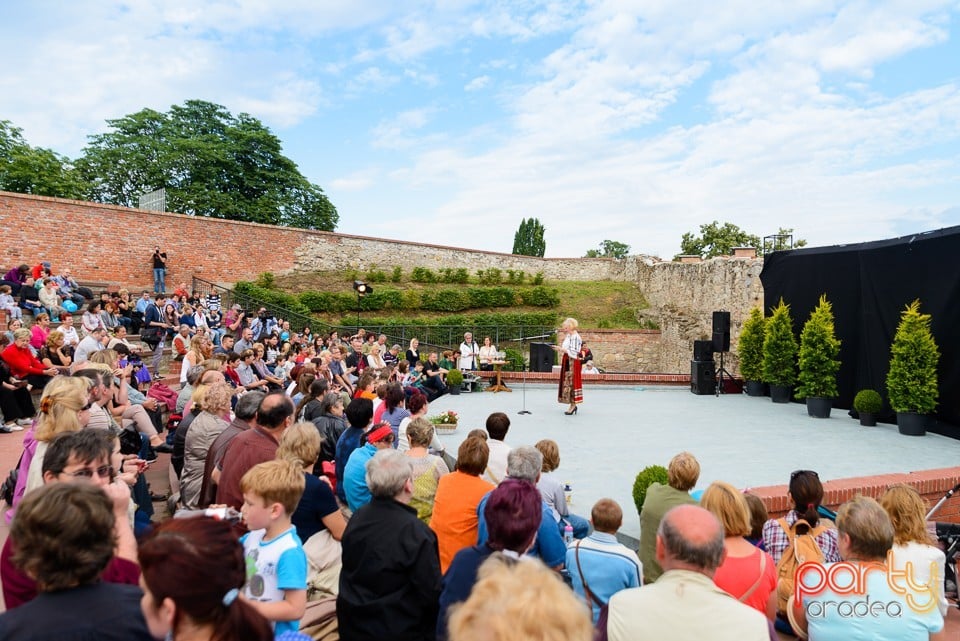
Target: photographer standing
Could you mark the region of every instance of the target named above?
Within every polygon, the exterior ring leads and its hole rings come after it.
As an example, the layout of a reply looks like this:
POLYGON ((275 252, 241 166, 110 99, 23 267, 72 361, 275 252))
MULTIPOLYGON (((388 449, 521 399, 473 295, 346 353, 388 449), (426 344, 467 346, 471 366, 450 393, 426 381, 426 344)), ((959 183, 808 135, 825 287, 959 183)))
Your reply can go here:
POLYGON ((156 246, 152 257, 154 279, 154 293, 165 293, 165 281, 167 256, 166 252, 162 252, 159 246, 156 246))

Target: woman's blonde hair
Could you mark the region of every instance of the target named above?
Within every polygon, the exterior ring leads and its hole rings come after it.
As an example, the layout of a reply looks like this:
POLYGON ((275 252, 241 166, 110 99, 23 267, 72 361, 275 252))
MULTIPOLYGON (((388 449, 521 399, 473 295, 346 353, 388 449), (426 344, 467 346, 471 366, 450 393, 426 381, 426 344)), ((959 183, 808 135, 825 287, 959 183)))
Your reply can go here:
POLYGON ((535 444, 535 448, 543 455, 542 472, 546 473, 554 471, 559 467, 560 461, 560 456, 559 447, 555 440, 548 439, 544 439, 539 441, 535 444))
POLYGON ((216 414, 228 411, 231 405, 232 389, 225 383, 213 383, 215 384, 203 385, 206 389, 202 403, 202 409, 209 413, 216 414))
POLYGON ((900 484, 889 487, 879 502, 889 516, 894 529, 894 543, 900 545, 915 542, 926 544, 935 544, 935 541, 926 528, 926 504, 917 490, 909 485, 900 484))
POLYGON ((32 334, 30 329, 25 328, 21 327, 20 329, 15 330, 13 334, 14 336, 14 340, 19 340, 25 338, 30 339, 32 334))
POLYGON ((561 327, 565 326, 569 326, 573 330, 577 330, 579 326, 578 321, 574 318, 571 317, 564 320, 561 327))
POLYGON ((93 353, 88 357, 88 362, 102 364, 112 367, 117 363, 119 356, 118 352, 112 349, 105 349, 93 353))
POLYGON ((53 330, 48 336, 46 340, 45 345, 48 349, 53 350, 57 349, 57 343, 65 338, 63 334, 60 330, 53 330))
POLYGON ((35 432, 35 440, 46 442, 52 441, 55 436, 62 433, 78 431, 82 428, 79 419, 79 413, 88 402, 89 396, 88 378, 81 377, 55 376, 46 385, 41 397, 39 418, 35 432))
POLYGON ((714 481, 704 492, 700 501, 701 506, 715 515, 723 527, 725 536, 729 537, 750 535, 752 529, 750 509, 742 493, 730 484, 722 481, 714 481))
POLYGON ((455 608, 449 620, 449 638, 453 641, 511 641, 518 638, 527 641, 591 641, 593 629, 590 615, 586 607, 562 581, 557 574, 540 563, 510 561, 496 554, 481 566, 477 580, 467 600, 455 608))
POLYGON ((315 464, 319 456, 321 445, 320 435, 315 425, 311 422, 302 421, 294 424, 282 434, 275 458, 294 462, 301 468, 315 464))
POLYGON ((411 447, 428 447, 433 438, 434 432, 434 426, 430 421, 422 417, 417 417, 410 421, 406 428, 406 433, 411 447))

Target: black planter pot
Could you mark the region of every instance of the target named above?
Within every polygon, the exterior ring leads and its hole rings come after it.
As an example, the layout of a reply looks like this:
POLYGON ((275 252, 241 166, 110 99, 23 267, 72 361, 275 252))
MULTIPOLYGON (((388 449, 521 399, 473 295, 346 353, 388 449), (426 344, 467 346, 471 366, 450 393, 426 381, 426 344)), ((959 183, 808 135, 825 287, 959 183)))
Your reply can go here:
POLYGON ((452 395, 460 395, 461 389, 460 385, 448 385, 448 392, 452 395))
POLYGON ((789 386, 785 386, 770 384, 769 387, 771 400, 775 403, 790 403, 792 388, 789 386))
POLYGON ((904 435, 913 436, 925 436, 929 419, 929 415, 910 412, 897 412, 897 423, 899 432, 904 435))
POLYGON ((761 397, 767 395, 766 384, 761 381, 752 381, 748 380, 746 383, 746 392, 748 396, 755 397, 761 397))
POLYGON ((829 397, 807 397, 806 400, 807 411, 809 416, 815 418, 829 418, 832 406, 833 399, 829 397))
POLYGON ((860 426, 875 427, 876 425, 876 415, 872 413, 862 412, 859 415, 860 426))

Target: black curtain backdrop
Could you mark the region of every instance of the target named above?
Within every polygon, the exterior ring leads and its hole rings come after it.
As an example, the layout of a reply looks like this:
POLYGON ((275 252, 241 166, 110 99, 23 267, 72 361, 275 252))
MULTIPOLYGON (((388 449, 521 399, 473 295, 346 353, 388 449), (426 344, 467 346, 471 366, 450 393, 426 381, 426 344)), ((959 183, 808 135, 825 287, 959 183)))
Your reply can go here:
MULTIPOLYGON (((960 371, 958 337, 960 333, 960 226, 863 244, 775 252, 766 256, 761 276, 765 298, 765 316, 782 299, 790 305, 796 337, 823 293, 833 305, 837 336, 841 341, 841 366, 838 376, 839 395, 834 408, 850 409, 857 390, 875 388, 887 402, 886 382, 891 346, 901 313, 907 304, 919 297, 921 312, 932 315, 931 329, 941 352, 938 369, 940 393, 934 431, 960 440, 960 371)), ((888 414, 881 419, 892 422, 896 419, 887 406, 888 414)))

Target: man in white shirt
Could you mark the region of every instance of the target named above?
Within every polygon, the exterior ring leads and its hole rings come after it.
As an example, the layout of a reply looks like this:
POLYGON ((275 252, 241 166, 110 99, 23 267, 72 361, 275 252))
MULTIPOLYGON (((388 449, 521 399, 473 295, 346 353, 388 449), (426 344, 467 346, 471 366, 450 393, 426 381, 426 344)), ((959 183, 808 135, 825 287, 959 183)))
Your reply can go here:
POLYGON ((75 349, 80 341, 79 335, 74 326, 74 320, 72 315, 68 313, 61 316, 61 324, 58 329, 64 335, 64 348, 75 349))
POLYGON ((102 325, 95 329, 79 342, 76 348, 73 363, 75 372, 78 366, 88 361, 91 354, 106 348, 106 343, 108 336, 106 331, 102 325))
POLYGON ((486 423, 486 430, 489 436, 487 443, 489 450, 487 467, 481 477, 497 486, 507 476, 508 456, 512 448, 504 443, 504 439, 510 427, 509 417, 504 412, 495 412, 488 416, 486 423))

